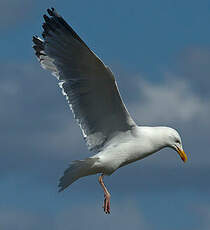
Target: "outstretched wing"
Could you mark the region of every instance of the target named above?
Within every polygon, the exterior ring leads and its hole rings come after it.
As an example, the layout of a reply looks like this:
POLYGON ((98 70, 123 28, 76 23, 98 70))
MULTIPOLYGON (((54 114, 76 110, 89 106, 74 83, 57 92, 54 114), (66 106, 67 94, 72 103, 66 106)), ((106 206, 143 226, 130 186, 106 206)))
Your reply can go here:
POLYGON ((33 37, 34 46, 33 47, 40 62, 43 68, 49 70, 57 77, 60 82, 59 84, 74 114, 74 116, 81 128, 85 139, 90 150, 98 151, 102 148, 104 144, 119 132, 131 129, 135 124, 122 101, 113 75, 109 68, 103 64, 103 63, 87 46, 75 32, 53 8, 47 10, 50 17, 44 15, 44 19, 45 21, 43 25, 44 32, 42 34, 43 40, 36 36, 33 37))

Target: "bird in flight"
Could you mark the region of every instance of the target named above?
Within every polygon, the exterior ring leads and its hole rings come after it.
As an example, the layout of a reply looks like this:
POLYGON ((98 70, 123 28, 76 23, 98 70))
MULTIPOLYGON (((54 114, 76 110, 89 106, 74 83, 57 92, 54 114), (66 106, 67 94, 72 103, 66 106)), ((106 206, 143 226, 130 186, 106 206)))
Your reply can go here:
POLYGON ((59 182, 59 191, 64 190, 75 181, 80 178, 86 176, 100 173, 99 182, 103 189, 105 198, 103 207, 106 214, 110 214, 110 194, 103 182, 104 175, 110 175, 119 168, 128 164, 144 158, 166 147, 170 147, 176 151, 185 163, 188 159, 183 149, 180 136, 175 129, 168 127, 160 127, 138 126, 131 117, 122 100, 113 74, 109 67, 104 64, 84 42, 64 19, 53 8, 47 10, 49 16, 44 15, 42 39, 37 36, 33 36, 33 40, 35 53, 42 67, 50 71, 59 80, 59 84, 67 100, 77 122, 81 129, 89 150, 96 154, 86 159, 73 161, 65 171, 59 182))

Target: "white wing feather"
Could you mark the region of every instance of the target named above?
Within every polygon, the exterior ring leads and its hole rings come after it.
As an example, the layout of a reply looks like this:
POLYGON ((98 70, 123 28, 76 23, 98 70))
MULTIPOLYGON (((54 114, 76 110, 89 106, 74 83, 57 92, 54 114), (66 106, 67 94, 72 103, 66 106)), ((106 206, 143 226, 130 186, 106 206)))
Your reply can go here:
POLYGON ((98 151, 103 147, 105 143, 121 131, 125 131, 130 129, 136 125, 130 116, 121 98, 113 75, 109 68, 93 53, 81 39, 65 21, 63 18, 58 15, 54 9, 50 10, 48 8, 48 12, 51 17, 44 15, 45 22, 43 25, 44 30, 43 35, 44 40, 37 37, 33 37, 34 46, 33 47, 40 62, 42 67, 52 72, 57 77, 60 82, 60 86, 64 95, 65 95, 77 121, 81 128, 85 139, 90 150, 98 151))

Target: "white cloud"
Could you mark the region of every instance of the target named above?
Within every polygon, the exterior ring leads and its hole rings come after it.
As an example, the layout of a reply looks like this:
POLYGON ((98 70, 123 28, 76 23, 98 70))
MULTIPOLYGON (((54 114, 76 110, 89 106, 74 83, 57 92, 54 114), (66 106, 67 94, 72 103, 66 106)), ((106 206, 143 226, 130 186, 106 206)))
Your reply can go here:
POLYGON ((61 229, 66 230, 70 229, 70 226, 73 226, 79 230, 88 229, 93 229, 108 230, 115 229, 126 230, 131 228, 131 225, 133 230, 147 230, 149 229, 140 210, 136 206, 134 201, 125 201, 121 204, 117 204, 111 206, 111 214, 107 216, 103 211, 102 207, 96 209, 95 205, 91 205, 82 207, 73 207, 69 210, 66 210, 57 217, 56 222, 56 229, 61 229))
POLYGON ((199 119, 207 118, 207 115, 210 111, 210 102, 205 102, 197 95, 193 92, 190 86, 190 83, 186 81, 179 78, 173 77, 175 78, 168 78, 160 84, 156 84, 143 81, 139 83, 139 90, 142 94, 143 100, 140 100, 131 106, 131 108, 137 120, 155 124, 155 122, 179 121, 180 122, 191 121, 196 118, 201 118, 199 119))
POLYGON ((176 72, 179 79, 179 80, 183 78, 188 79, 193 89, 204 98, 210 96, 209 92, 210 77, 209 79, 210 71, 210 48, 209 46, 205 46, 199 47, 194 46, 192 47, 188 47, 182 50, 178 55, 177 60, 175 60, 175 67, 173 72, 176 72))
POLYGON ((76 230, 93 229, 107 230, 118 229, 125 230, 130 229, 131 225, 133 230, 150 230, 143 216, 141 211, 135 204, 136 202, 130 200, 126 200, 121 203, 116 204, 112 204, 111 208, 112 208, 110 216, 103 213, 102 204, 95 207, 95 204, 89 204, 85 206, 79 201, 79 205, 70 207, 70 208, 61 211, 57 210, 49 219, 49 213, 42 212, 42 214, 38 214, 29 210, 10 209, 8 210, 0 210, 0 228, 4 230, 27 230, 44 229, 61 230, 78 229, 76 230))
MULTIPOLYGON (((3 72, 1 80, 2 84, 0 92, 2 104, 3 108, 0 113, 1 121, 1 131, 4 135, 1 138, 1 146, 2 150, 1 155, 3 164, 2 167, 5 172, 12 172, 15 170, 21 170, 36 169, 38 164, 47 165, 49 174, 55 173, 55 168, 64 167, 72 160, 81 159, 90 155, 81 134, 81 132, 73 117, 65 99, 62 95, 54 77, 46 72, 36 68, 34 65, 2 65, 3 72)), ((184 146, 189 157, 189 163, 185 164, 185 168, 190 166, 194 169, 197 167, 208 168, 210 164, 210 158, 208 152, 208 137, 210 122, 208 117, 210 105, 208 101, 203 101, 201 96, 192 90, 190 82, 182 80, 175 76, 172 77, 167 73, 168 78, 160 84, 143 81, 136 77, 134 82, 140 86, 135 88, 133 84, 128 78, 123 78, 120 89, 126 89, 124 97, 128 97, 128 106, 131 113, 140 125, 165 125, 177 128, 183 138, 184 146), (129 89, 130 83, 132 86, 132 90, 129 89), (129 94, 133 93, 132 98, 129 94), (198 153, 202 154, 201 158, 198 153), (139 97, 135 96, 139 93, 139 97)), ((143 165, 151 164, 152 167, 167 167, 176 168, 177 164, 182 165, 175 152, 171 150, 166 149, 167 154, 156 155, 144 160, 143 165)), ((130 169, 126 172, 130 173, 130 169)))
POLYGON ((84 142, 83 137, 78 125, 76 124, 75 124, 70 118, 65 120, 66 124, 61 127, 63 128, 60 128, 49 134, 50 133, 44 135, 45 140, 47 140, 47 143, 51 145, 51 148, 55 150, 55 154, 57 154, 57 157, 61 157, 65 158, 71 155, 71 157, 79 158, 81 156, 77 156, 81 153, 81 147, 85 147, 85 153, 89 151, 88 150, 85 145, 85 140, 84 142))

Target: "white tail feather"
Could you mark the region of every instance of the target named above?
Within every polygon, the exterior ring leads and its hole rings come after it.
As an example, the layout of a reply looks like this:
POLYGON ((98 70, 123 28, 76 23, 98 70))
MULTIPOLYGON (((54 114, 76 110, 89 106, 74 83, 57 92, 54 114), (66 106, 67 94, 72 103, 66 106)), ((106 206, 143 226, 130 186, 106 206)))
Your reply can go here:
POLYGON ((94 166, 95 162, 99 159, 97 158, 87 158, 83 160, 78 160, 71 162, 70 166, 65 170, 64 175, 60 178, 59 185, 59 192, 63 190, 73 183, 73 182, 82 177, 87 176, 93 174, 99 173, 100 172, 99 168, 95 167, 94 166))

